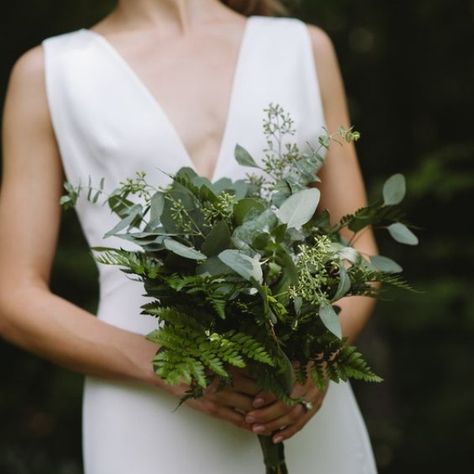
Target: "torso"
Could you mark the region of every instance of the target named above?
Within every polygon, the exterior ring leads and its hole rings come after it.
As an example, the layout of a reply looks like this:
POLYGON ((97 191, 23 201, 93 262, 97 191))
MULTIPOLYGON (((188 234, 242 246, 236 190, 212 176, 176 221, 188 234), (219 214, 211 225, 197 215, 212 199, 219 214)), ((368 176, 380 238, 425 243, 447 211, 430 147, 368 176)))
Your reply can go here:
MULTIPOLYGON (((226 26, 186 37, 153 40, 137 34, 134 42, 122 35, 104 35, 102 41, 92 33, 80 30, 44 40, 48 102, 67 180, 73 184, 86 183, 90 175, 95 182, 105 176, 106 193, 138 170, 146 172, 150 183, 162 187, 181 166, 192 166, 169 124, 171 120, 194 160, 196 171, 216 179, 243 179, 249 170, 236 162, 233 153, 236 142, 244 146, 261 166, 266 142, 261 126, 265 108, 271 103, 279 104, 292 115, 297 133, 290 138, 304 150, 315 140, 324 125, 323 109, 313 62, 311 43, 304 24, 298 20, 254 17, 247 35, 233 97, 231 120, 226 119, 230 91, 243 25, 236 22, 232 35, 226 26), (147 87, 148 95, 130 73, 131 67, 147 87), (168 121, 151 98, 151 93, 170 116, 168 121), (222 150, 216 170, 209 158, 215 159, 218 148, 222 150), (113 55, 112 44, 126 62, 113 55), (227 132, 223 147, 221 141, 223 127, 227 132)), ((88 377, 85 384, 83 421, 84 470, 88 474, 168 473, 225 474, 259 473, 262 469, 261 453, 255 436, 184 406, 175 412, 176 399, 152 388, 88 377)), ((316 471, 320 474, 376 474, 366 431, 348 383, 331 387, 316 421, 287 443, 287 458, 293 474, 301 474, 316 471)), ((147 302, 141 285, 124 275, 117 266, 98 265, 100 299, 96 317, 107 323, 135 333, 145 334, 157 328, 156 318, 139 314, 140 306, 147 302)), ((76 211, 89 246, 108 246, 134 249, 132 244, 117 237, 103 237, 118 222, 107 208, 89 202, 84 197, 77 202, 76 211)))

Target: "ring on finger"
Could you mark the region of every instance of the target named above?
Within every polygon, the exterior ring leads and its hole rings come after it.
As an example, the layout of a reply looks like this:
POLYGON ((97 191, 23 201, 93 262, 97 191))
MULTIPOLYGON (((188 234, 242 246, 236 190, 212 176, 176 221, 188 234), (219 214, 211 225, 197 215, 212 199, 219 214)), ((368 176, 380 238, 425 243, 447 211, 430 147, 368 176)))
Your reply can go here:
POLYGON ((298 402, 303 408, 305 412, 306 413, 311 412, 309 411, 313 410, 313 406, 312 402, 304 399, 303 399, 298 402))

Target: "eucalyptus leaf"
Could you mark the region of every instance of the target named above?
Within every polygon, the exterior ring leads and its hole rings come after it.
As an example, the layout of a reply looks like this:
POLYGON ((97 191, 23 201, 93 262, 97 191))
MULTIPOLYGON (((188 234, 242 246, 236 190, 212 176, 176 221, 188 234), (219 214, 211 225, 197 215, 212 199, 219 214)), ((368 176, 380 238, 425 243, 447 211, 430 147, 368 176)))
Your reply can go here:
POLYGON ((123 196, 121 196, 118 194, 113 193, 108 197, 107 202, 110 210, 121 218, 126 218, 129 214, 130 210, 134 204, 134 203, 123 196))
POLYGON ((102 192, 100 189, 96 191, 92 198, 92 201, 94 204, 98 202, 99 197, 102 192))
POLYGON ((169 250, 177 255, 188 259, 195 260, 206 260, 207 256, 195 249, 187 246, 175 240, 167 238, 169 239, 164 240, 164 246, 169 250))
POLYGON ((319 143, 326 148, 328 148, 330 145, 330 138, 326 135, 320 135, 318 139, 319 143))
POLYGON ((218 258, 226 265, 243 278, 250 281, 254 280, 261 284, 263 278, 263 274, 260 262, 254 258, 252 258, 237 250, 228 249, 230 250, 225 250, 218 255, 218 258))
POLYGON ((197 187, 199 187, 206 186, 212 190, 213 186, 211 182, 207 178, 202 176, 197 175, 193 177, 191 181, 197 187))
POLYGON ((326 303, 322 303, 319 309, 319 313, 321 320, 326 328, 337 337, 340 339, 342 338, 342 331, 340 321, 338 315, 331 304, 326 303))
POLYGON ((331 224, 330 221, 330 216, 329 211, 326 209, 320 213, 316 215, 312 221, 312 223, 314 227, 319 228, 323 230, 327 230, 329 229, 331 224))
POLYGON ((238 180, 233 183, 233 185, 229 190, 229 191, 233 191, 234 195, 237 200, 241 200, 242 199, 247 195, 249 188, 249 187, 248 183, 244 180, 238 180))
POLYGON ((206 184, 202 184, 199 188, 199 199, 203 202, 208 201, 214 203, 217 201, 217 192, 214 188, 214 186, 210 184, 210 182, 206 184))
POLYGON ((303 303, 303 299, 299 296, 295 296, 295 297, 293 300, 293 304, 295 312, 297 316, 300 316, 303 303))
POLYGON ((240 225, 245 221, 248 216, 252 217, 257 214, 261 214, 266 208, 265 202, 260 199, 254 198, 244 198, 237 202, 233 210, 233 215, 235 220, 238 225, 240 225))
POLYGON ((289 286, 295 284, 298 280, 298 270, 291 256, 288 251, 283 248, 282 247, 276 256, 276 261, 282 268, 281 277, 274 290, 275 294, 286 294, 289 286))
POLYGON ((258 166, 248 151, 240 145, 237 144, 234 151, 235 158, 238 163, 243 166, 250 167, 258 168, 258 166))
POLYGON ((383 196, 385 205, 396 205, 400 203, 403 199, 405 195, 406 191, 406 184, 404 176, 401 174, 396 174, 387 179, 383 187, 383 196))
POLYGON ((336 301, 340 299, 346 295, 350 289, 351 287, 351 281, 346 269, 342 266, 341 266, 339 270, 339 278, 340 278, 338 286, 336 292, 333 297, 331 301, 336 301))
POLYGON ((223 263, 217 256, 213 256, 208 258, 208 259, 198 265, 196 269, 196 274, 200 275, 207 274, 212 276, 231 273, 233 270, 223 263))
POLYGON ((88 189, 87 196, 87 200, 90 201, 91 201, 91 197, 93 189, 92 188, 92 180, 90 174, 88 177, 88 183, 87 187, 88 189))
POLYGON ((267 209, 262 213, 254 218, 248 220, 234 230, 233 237, 238 240, 250 245, 255 238, 260 234, 266 232, 270 233, 279 221, 271 209, 267 209))
POLYGON ((346 246, 339 244, 334 243, 333 246, 337 251, 338 256, 343 260, 347 260, 353 264, 357 263, 361 257, 359 252, 354 248, 350 246, 346 246))
POLYGON ((128 211, 128 215, 122 219, 119 223, 110 230, 104 234, 104 238, 110 237, 116 234, 122 230, 130 226, 137 216, 139 216, 142 208, 139 204, 132 206, 128 211))
POLYGON ((222 251, 229 247, 231 234, 228 226, 225 221, 218 221, 213 227, 209 233, 206 237, 201 247, 202 252, 208 256, 208 257, 218 255, 222 251))
POLYGON ((400 243, 408 245, 417 245, 419 241, 417 237, 408 227, 401 223, 394 223, 387 227, 388 231, 394 240, 400 243))
POLYGON ((161 223, 165 228, 167 232, 179 232, 181 229, 175 218, 176 214, 175 209, 177 203, 183 206, 184 210, 189 214, 196 210, 196 204, 194 194, 186 187, 178 182, 173 182, 172 188, 167 192, 164 201, 164 205, 160 219, 161 223))
POLYGON ((320 193, 318 189, 314 188, 309 188, 298 192, 289 197, 281 206, 278 210, 277 215, 281 222, 287 224, 288 228, 299 228, 310 220, 313 216, 319 203, 320 193))
POLYGON ((223 177, 213 183, 213 188, 215 192, 219 193, 232 187, 233 183, 231 179, 226 177, 223 177))
POLYGON ((164 193, 160 191, 158 191, 151 197, 150 202, 150 220, 154 222, 159 222, 163 211, 165 202, 164 193))
POLYGON ((397 263, 391 259, 383 256, 378 255, 376 256, 370 256, 370 262, 374 268, 380 271, 387 273, 399 273, 403 271, 402 267, 397 263))
POLYGON ((291 243, 305 240, 306 235, 305 234, 305 233, 293 227, 287 228, 286 235, 287 238, 291 243))
POLYGON ((186 167, 181 167, 178 171, 175 176, 175 179, 188 181, 192 183, 193 179, 197 177, 198 176, 195 170, 188 166, 184 166, 186 167))
POLYGON ((259 251, 260 250, 264 250, 269 243, 270 241, 270 234, 266 233, 267 232, 263 232, 259 234, 258 234, 252 242, 252 246, 255 250, 259 251))

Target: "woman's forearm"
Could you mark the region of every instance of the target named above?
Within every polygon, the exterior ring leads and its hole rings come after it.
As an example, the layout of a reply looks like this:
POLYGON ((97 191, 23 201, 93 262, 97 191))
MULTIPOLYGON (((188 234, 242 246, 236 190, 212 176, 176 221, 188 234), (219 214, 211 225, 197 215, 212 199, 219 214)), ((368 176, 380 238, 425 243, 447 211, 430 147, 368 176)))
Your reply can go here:
POLYGON ((12 343, 64 367, 86 374, 100 377, 138 381, 161 386, 160 379, 153 374, 151 359, 158 348, 141 335, 124 330, 101 321, 88 312, 49 291, 45 286, 32 284, 17 288, 6 293, 4 288, 0 296, 0 328, 2 337, 12 343))
POLYGON ((348 337, 348 343, 352 344, 366 325, 374 308, 376 302, 374 298, 363 296, 350 296, 337 301, 337 306, 341 307, 340 318, 343 336, 348 337))

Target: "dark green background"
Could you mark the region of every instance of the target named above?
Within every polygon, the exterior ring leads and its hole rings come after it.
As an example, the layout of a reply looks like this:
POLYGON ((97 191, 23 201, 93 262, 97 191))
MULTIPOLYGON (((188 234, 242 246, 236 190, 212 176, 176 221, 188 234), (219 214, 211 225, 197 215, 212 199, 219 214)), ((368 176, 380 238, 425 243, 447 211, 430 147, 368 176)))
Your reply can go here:
MULTIPOLYGON (((459 471, 471 472, 474 448, 474 329, 473 220, 474 188, 473 89, 474 1, 465 0, 437 0, 397 1, 309 0, 301 2, 294 14, 325 29, 335 43, 348 94, 352 122, 363 136, 357 147, 370 195, 379 192, 382 181, 395 171, 405 173, 409 181, 407 209, 412 222, 418 224, 422 245, 418 248, 397 247, 383 235, 378 236, 382 252, 396 258, 405 267, 407 278, 423 293, 417 294, 391 292, 387 300, 380 303, 360 343, 373 365, 386 380, 383 385, 355 385, 371 436, 381 474, 459 471)), ((0 396, 0 472, 6 474, 81 474, 81 396, 82 378, 0 342, 1 391, 0 396)), ((3 95, 11 65, 20 54, 48 36, 91 25, 106 12, 110 2, 88 0, 19 0, 2 3, 1 34, 0 90, 3 95)), ((53 291, 94 312, 97 298, 96 270, 85 245, 73 213, 64 216, 60 244, 54 266, 53 291)))

